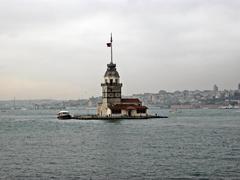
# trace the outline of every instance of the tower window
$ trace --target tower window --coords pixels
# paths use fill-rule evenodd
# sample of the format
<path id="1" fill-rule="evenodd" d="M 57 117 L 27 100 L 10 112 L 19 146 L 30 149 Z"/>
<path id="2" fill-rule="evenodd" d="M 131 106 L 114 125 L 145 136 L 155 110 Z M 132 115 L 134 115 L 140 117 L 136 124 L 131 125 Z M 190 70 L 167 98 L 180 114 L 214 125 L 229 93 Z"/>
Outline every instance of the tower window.
<path id="1" fill-rule="evenodd" d="M 115 79 L 115 83 L 118 83 L 118 79 Z"/>
<path id="2" fill-rule="evenodd" d="M 113 79 L 110 79 L 110 84 L 114 83 L 113 82 Z"/>

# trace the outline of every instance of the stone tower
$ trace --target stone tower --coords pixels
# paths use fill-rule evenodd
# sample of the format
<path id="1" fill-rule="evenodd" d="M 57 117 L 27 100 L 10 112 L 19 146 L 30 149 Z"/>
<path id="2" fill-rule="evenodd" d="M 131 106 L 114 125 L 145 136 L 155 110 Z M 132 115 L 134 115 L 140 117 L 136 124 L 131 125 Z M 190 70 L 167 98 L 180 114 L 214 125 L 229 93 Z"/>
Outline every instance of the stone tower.
<path id="1" fill-rule="evenodd" d="M 116 64 L 115 64 L 111 62 L 111 63 L 107 65 L 107 70 L 104 76 L 104 83 L 101 84 L 102 88 L 102 102 L 103 104 L 107 104 L 109 105 L 114 104 L 121 103 L 121 93 L 122 83 L 120 83 L 120 78 L 119 74 L 116 69 Z"/>
<path id="2" fill-rule="evenodd" d="M 213 91 L 217 92 L 218 90 L 218 86 L 215 84 L 213 87 Z"/>
<path id="3" fill-rule="evenodd" d="M 110 47 L 111 49 L 111 61 L 108 65 L 107 63 L 107 71 L 105 72 L 104 79 L 104 83 L 101 84 L 102 90 L 102 102 L 98 104 L 97 114 L 100 116 L 106 116 L 110 113 L 108 111 L 109 107 L 115 104 L 121 103 L 121 93 L 122 83 L 120 83 L 120 78 L 119 74 L 116 69 L 116 64 L 113 63 L 112 43 L 112 35 L 111 33 L 110 43 L 107 43 L 107 47 Z"/>
<path id="4" fill-rule="evenodd" d="M 132 117 L 140 117 L 147 116 L 147 109 L 149 109 L 145 106 L 142 106 L 142 102 L 138 99 L 134 98 L 130 98 L 126 99 L 122 98 L 121 95 L 122 83 L 120 83 L 120 78 L 119 73 L 118 73 L 116 68 L 116 64 L 113 63 L 112 48 L 112 36 L 111 34 L 110 43 L 107 43 L 107 47 L 111 47 L 111 60 L 109 64 L 107 64 L 107 69 L 104 76 L 104 83 L 101 84 L 102 90 L 102 102 L 98 103 L 97 114 L 100 117 L 127 117 L 125 116 Z"/>

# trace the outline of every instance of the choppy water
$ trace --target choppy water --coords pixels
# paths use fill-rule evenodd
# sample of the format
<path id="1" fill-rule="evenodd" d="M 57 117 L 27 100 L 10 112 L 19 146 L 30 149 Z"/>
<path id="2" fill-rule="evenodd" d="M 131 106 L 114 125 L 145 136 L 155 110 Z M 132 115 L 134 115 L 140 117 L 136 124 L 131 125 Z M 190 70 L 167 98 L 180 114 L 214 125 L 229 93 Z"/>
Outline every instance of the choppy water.
<path id="1" fill-rule="evenodd" d="M 169 114 L 169 119 L 133 120 L 109 121 L 77 121 L 73 120 L 67 121 L 60 121 L 56 119 L 56 111 L 14 111 L 0 112 L 0 179 L 93 179 L 169 179 L 173 178 L 200 179 L 240 179 L 240 110 L 185 110 L 179 113 Z"/>

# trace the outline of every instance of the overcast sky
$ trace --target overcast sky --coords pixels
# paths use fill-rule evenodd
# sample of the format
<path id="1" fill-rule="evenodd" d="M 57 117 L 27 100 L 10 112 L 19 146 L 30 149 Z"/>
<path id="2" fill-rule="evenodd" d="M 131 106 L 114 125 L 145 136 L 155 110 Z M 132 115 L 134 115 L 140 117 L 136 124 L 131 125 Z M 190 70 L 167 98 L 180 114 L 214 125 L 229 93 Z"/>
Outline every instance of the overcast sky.
<path id="1" fill-rule="evenodd" d="M 220 89 L 236 89 L 240 79 L 240 0 L 87 0 L 0 0 L 0 99 L 12 99 L 15 95 L 16 99 L 36 99 L 43 98 L 66 99 L 75 99 L 101 95 L 101 88 L 100 84 L 103 80 L 103 76 L 106 70 L 106 65 L 110 60 L 110 48 L 105 47 L 111 32 L 113 33 L 114 57 L 123 85 L 123 95 L 130 95 L 136 93 L 151 92 L 155 93 L 161 90 L 173 91 L 178 90 L 212 89 L 213 85 L 217 84 Z"/>

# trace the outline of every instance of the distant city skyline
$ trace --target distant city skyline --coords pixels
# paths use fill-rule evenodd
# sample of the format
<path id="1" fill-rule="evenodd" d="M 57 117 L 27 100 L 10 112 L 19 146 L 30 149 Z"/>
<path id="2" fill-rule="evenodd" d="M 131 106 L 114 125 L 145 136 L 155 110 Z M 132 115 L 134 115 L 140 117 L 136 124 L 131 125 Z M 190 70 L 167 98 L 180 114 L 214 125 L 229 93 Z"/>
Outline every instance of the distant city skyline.
<path id="1" fill-rule="evenodd" d="M 82 1 L 72 0 L 46 1 L 38 0 L 34 1 L 2 0 L 0 10 L 0 100 L 19 99 L 81 99 L 93 96 L 101 96 L 101 86 L 107 63 L 110 63 L 110 50 L 106 47 L 111 31 L 113 35 L 113 60 L 117 65 L 117 69 L 120 75 L 120 79 L 123 84 L 123 95 L 139 94 L 146 92 L 153 93 L 163 90 L 171 91 L 180 90 L 212 90 L 215 83 L 221 89 L 238 89 L 239 80 L 240 54 L 239 50 L 240 42 L 240 1 L 234 0 L 225 1 L 192 0 L 146 1 L 136 0 L 130 1 L 124 0 L 120 1 L 100 0 Z"/>

